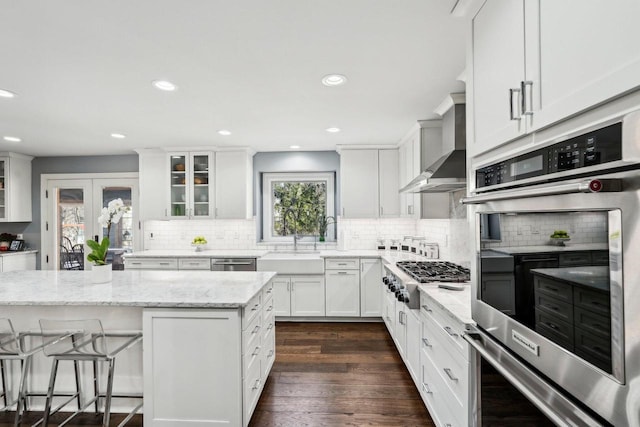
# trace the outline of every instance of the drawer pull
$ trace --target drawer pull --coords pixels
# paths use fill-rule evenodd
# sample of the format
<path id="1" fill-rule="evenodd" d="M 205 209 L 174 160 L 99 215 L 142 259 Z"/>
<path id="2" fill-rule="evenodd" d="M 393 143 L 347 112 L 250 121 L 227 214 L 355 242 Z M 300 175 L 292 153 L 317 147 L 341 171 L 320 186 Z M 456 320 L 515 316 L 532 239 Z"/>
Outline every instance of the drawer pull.
<path id="1" fill-rule="evenodd" d="M 254 351 L 251 355 L 253 356 L 257 356 L 260 352 L 260 346 L 257 346 Z"/>
<path id="2" fill-rule="evenodd" d="M 559 311 L 559 307 L 555 306 L 553 306 L 545 304 L 544 306 L 551 310 L 555 311 Z"/>
<path id="3" fill-rule="evenodd" d="M 551 328 L 555 330 L 559 329 L 558 328 L 555 324 L 549 322 L 545 323 Z"/>
<path id="4" fill-rule="evenodd" d="M 445 326 L 444 329 L 450 336 L 454 337 L 458 337 L 458 334 L 453 331 L 450 326 Z"/>
<path id="5" fill-rule="evenodd" d="M 140 265 L 143 263 L 139 262 L 131 262 L 132 265 Z"/>
<path id="6" fill-rule="evenodd" d="M 267 356 L 267 358 L 271 358 L 274 354 L 274 350 L 272 350 L 274 349 L 270 350 Z"/>
<path id="7" fill-rule="evenodd" d="M 422 383 L 422 387 L 424 392 L 428 394 L 433 394 L 433 391 L 429 388 L 428 384 L 424 383 Z"/>
<path id="8" fill-rule="evenodd" d="M 266 293 L 270 294 L 271 293 L 272 293 L 273 288 L 268 288 L 270 289 L 267 289 Z"/>
<path id="9" fill-rule="evenodd" d="M 260 304 L 258 303 L 256 303 L 252 309 L 252 311 L 255 311 L 259 308 Z"/>
<path id="10" fill-rule="evenodd" d="M 545 289 L 555 292 L 558 292 L 558 290 L 559 289 L 555 288 L 549 286 L 545 286 Z"/>
<path id="11" fill-rule="evenodd" d="M 422 307 L 425 311 L 430 312 L 432 312 L 432 308 L 431 310 L 427 305 L 422 305 Z"/>
<path id="12" fill-rule="evenodd" d="M 343 266 L 347 266 L 349 264 L 345 263 L 338 263 L 337 265 Z"/>
<path id="13" fill-rule="evenodd" d="M 346 275 L 349 273 L 345 271 L 340 271 L 336 274 L 342 275 Z"/>
<path id="14" fill-rule="evenodd" d="M 159 265 L 169 265 L 169 262 L 160 262 Z"/>
<path id="15" fill-rule="evenodd" d="M 450 368 L 443 368 L 444 371 L 450 379 L 451 380 L 457 382 L 458 380 L 458 378 L 454 377 L 452 373 Z"/>
<path id="16" fill-rule="evenodd" d="M 252 390 L 257 390 L 259 387 L 261 380 L 259 379 L 257 379 L 253 387 L 252 386 Z"/>
<path id="17" fill-rule="evenodd" d="M 429 341 L 425 338 L 422 338 L 422 340 L 425 346 L 428 347 L 432 347 L 432 346 Z"/>
<path id="18" fill-rule="evenodd" d="M 260 325 L 256 325 L 253 331 L 252 330 L 252 334 L 256 334 L 260 329 Z"/>
<path id="19" fill-rule="evenodd" d="M 268 312 L 273 310 L 273 305 L 272 305 L 268 307 L 266 311 Z"/>
<path id="20" fill-rule="evenodd" d="M 267 330 L 269 330 L 273 329 L 273 325 L 274 327 L 273 323 L 270 323 L 268 327 L 267 326 Z"/>

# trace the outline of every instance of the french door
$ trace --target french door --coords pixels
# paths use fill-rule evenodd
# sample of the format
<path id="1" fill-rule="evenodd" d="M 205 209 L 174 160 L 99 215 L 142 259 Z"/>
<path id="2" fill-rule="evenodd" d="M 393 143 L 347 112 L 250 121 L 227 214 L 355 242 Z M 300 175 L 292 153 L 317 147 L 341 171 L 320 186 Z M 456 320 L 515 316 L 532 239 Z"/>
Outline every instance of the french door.
<path id="1" fill-rule="evenodd" d="M 91 251 L 86 243 L 89 239 L 100 240 L 106 235 L 106 228 L 102 228 L 97 220 L 102 208 L 107 206 L 110 201 L 118 198 L 122 199 L 128 210 L 117 224 L 112 225 L 110 235 L 110 246 L 107 256 L 107 261 L 113 264 L 113 269 L 117 270 L 124 269 L 124 265 L 122 255 L 138 248 L 137 232 L 138 228 L 138 178 L 109 177 L 102 174 L 92 178 L 83 174 L 81 178 L 69 175 L 62 177 L 51 175 L 44 177 L 43 188 L 46 188 L 43 206 L 42 269 L 50 269 L 81 270 L 90 268 L 85 256 Z"/>

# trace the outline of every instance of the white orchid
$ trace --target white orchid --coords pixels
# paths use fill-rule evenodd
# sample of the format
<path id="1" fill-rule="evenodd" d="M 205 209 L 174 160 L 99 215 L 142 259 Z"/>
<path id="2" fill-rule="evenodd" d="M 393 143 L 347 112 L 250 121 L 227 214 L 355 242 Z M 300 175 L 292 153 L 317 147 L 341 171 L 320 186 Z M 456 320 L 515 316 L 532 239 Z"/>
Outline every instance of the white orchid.
<path id="1" fill-rule="evenodd" d="M 86 243 L 91 247 L 92 252 L 87 256 L 88 260 L 93 262 L 97 265 L 102 265 L 106 263 L 107 252 L 109 245 L 109 237 L 112 224 L 117 224 L 128 209 L 123 203 L 122 199 L 118 198 L 110 201 L 107 206 L 102 208 L 98 221 L 103 228 L 107 228 L 107 232 L 101 243 L 94 242 L 90 240 Z"/>

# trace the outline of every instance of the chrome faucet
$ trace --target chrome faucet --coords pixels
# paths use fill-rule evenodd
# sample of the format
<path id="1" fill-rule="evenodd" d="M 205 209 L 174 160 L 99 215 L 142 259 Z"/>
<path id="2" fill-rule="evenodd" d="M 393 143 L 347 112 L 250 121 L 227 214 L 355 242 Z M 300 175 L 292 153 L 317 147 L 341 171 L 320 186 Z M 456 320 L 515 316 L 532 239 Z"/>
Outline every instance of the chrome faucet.
<path id="1" fill-rule="evenodd" d="M 285 211 L 283 215 L 283 232 L 286 232 L 287 228 L 286 226 L 287 224 L 287 215 L 292 213 L 294 220 L 293 239 L 294 247 L 294 251 L 297 251 L 297 242 L 299 238 L 297 231 L 297 228 L 298 218 L 295 211 L 294 211 L 292 207 L 288 207 Z"/>

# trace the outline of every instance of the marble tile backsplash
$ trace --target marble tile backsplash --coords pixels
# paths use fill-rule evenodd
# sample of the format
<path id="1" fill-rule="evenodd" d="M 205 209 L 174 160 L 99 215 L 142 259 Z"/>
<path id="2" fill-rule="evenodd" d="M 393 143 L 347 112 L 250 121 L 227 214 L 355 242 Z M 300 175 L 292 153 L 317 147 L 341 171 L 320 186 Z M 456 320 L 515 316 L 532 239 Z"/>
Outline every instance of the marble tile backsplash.
<path id="1" fill-rule="evenodd" d="M 255 220 L 204 220 L 144 221 L 144 249 L 150 250 L 171 248 L 172 249 L 190 249 L 192 240 L 196 236 L 203 236 L 208 240 L 208 249 L 254 249 L 256 245 L 256 229 Z"/>

